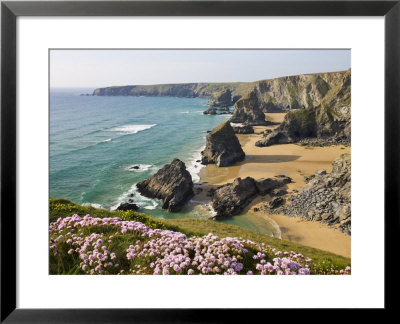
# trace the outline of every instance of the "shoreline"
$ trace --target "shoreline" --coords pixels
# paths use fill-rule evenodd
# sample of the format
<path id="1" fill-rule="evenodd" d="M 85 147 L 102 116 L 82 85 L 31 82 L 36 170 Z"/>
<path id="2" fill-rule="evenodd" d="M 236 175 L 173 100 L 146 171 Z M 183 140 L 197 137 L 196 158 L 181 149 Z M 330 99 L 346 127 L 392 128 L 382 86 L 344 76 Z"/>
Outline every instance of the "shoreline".
<path id="1" fill-rule="evenodd" d="M 249 176 L 258 179 L 272 177 L 279 174 L 283 174 L 292 178 L 292 183 L 287 184 L 287 190 L 289 194 L 306 186 L 305 176 L 313 175 L 317 170 L 324 169 L 329 173 L 332 168 L 332 162 L 343 153 L 350 153 L 351 147 L 336 145 L 321 147 L 303 146 L 295 144 L 283 144 L 266 147 L 256 147 L 255 143 L 260 137 L 262 130 L 278 128 L 278 124 L 271 126 L 254 126 L 255 134 L 237 134 L 238 138 L 246 155 L 245 160 L 232 166 L 220 168 L 212 164 L 203 167 L 199 173 L 200 180 L 198 183 L 203 184 L 205 191 L 207 187 L 216 186 L 231 182 L 238 177 L 243 178 Z M 282 239 L 327 251 L 347 257 L 351 257 L 351 237 L 336 229 L 319 222 L 307 221 L 302 218 L 283 215 L 270 214 L 260 211 L 253 211 L 257 206 L 271 199 L 268 195 L 254 199 L 245 209 L 244 212 L 236 217 L 255 217 L 268 223 L 275 236 L 279 236 L 278 231 L 273 229 L 272 223 L 276 223 L 279 227 L 280 235 Z M 267 119 L 274 122 L 279 123 L 283 120 L 285 113 L 268 113 Z"/>

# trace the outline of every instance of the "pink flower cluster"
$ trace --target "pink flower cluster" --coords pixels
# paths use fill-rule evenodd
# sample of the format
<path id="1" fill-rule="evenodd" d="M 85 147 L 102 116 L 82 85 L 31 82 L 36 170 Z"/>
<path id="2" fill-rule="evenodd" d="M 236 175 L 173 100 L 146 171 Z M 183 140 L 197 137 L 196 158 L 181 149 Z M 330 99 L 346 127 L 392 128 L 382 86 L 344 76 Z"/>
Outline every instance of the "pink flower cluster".
<path id="1" fill-rule="evenodd" d="M 121 274 L 125 273 L 165 275 L 174 274 L 214 274 L 231 275 L 244 274 L 251 275 L 255 274 L 268 275 L 274 274 L 281 275 L 310 275 L 310 269 L 309 264 L 312 260 L 292 251 L 288 252 L 278 251 L 274 248 L 239 238 L 220 238 L 212 234 L 200 237 L 187 237 L 185 234 L 168 230 L 152 229 L 142 223 L 133 221 L 123 221 L 119 218 L 93 218 L 89 215 L 82 217 L 75 215 L 65 218 L 60 218 L 55 222 L 50 224 L 50 252 L 57 256 L 60 242 L 69 246 L 68 254 L 72 257 L 77 256 L 80 262 L 79 266 L 86 274 Z M 127 247 L 124 255 L 118 255 L 111 250 L 114 239 L 126 233 L 132 233 L 138 238 Z M 85 236 L 82 229 L 87 228 L 96 229 L 102 227 L 107 230 Z M 129 269 L 121 269 L 117 260 L 129 265 Z M 340 270 L 340 274 L 347 274 L 351 271 L 349 267 L 344 270 Z"/>

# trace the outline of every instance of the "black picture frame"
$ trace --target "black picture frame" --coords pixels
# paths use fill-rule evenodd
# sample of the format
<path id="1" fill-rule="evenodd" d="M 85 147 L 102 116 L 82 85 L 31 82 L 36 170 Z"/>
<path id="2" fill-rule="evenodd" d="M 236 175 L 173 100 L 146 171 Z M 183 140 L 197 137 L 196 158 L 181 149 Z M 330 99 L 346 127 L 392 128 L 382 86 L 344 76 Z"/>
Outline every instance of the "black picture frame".
<path id="1" fill-rule="evenodd" d="M 400 115 L 400 1 L 284 1 L 274 1 L 265 1 L 92 1 L 2 1 L 1 6 L 1 242 L 1 323 L 75 323 L 180 322 L 184 323 L 199 322 L 221 322 L 234 321 L 243 310 L 206 310 L 182 309 L 178 310 L 166 309 L 24 309 L 16 308 L 17 295 L 16 290 L 16 193 L 17 189 L 16 180 L 16 116 L 17 112 L 16 107 L 16 19 L 20 16 L 384 16 L 385 22 L 385 206 L 385 309 L 392 309 L 396 299 L 390 299 L 391 291 L 395 289 L 398 279 L 387 263 L 388 257 L 395 254 L 396 245 L 390 243 L 393 238 L 399 237 L 400 194 L 399 187 L 400 176 L 399 169 L 400 145 L 399 141 Z M 256 318 L 264 310 L 252 310 L 252 317 Z"/>

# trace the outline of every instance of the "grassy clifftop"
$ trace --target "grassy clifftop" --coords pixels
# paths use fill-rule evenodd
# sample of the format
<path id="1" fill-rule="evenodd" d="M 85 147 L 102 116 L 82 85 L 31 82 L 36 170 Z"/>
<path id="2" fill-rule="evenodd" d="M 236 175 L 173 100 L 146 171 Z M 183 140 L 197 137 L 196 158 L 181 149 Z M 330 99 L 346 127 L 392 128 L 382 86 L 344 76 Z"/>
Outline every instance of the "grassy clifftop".
<path id="1" fill-rule="evenodd" d="M 111 211 L 78 205 L 66 199 L 50 199 L 49 205 L 50 217 L 50 274 L 81 274 L 90 273 L 127 274 L 150 274 L 153 270 L 149 266 L 152 260 L 157 263 L 156 258 L 146 253 L 150 246 L 154 246 L 155 241 L 151 241 L 157 231 L 166 231 L 174 234 L 172 242 L 184 239 L 186 247 L 197 240 L 198 244 L 211 240 L 212 244 L 217 244 L 215 236 L 227 245 L 231 241 L 225 237 L 237 238 L 241 243 L 233 242 L 233 249 L 238 255 L 245 269 L 238 269 L 238 273 L 252 269 L 256 266 L 255 259 L 241 256 L 238 245 L 242 244 L 241 249 L 245 248 L 255 255 L 259 252 L 259 248 L 268 246 L 265 259 L 272 261 L 276 251 L 281 251 L 278 255 L 286 251 L 292 255 L 297 256 L 301 254 L 311 259 L 310 269 L 312 274 L 331 273 L 332 269 L 343 269 L 350 265 L 350 259 L 327 252 L 274 238 L 233 225 L 228 225 L 212 221 L 192 219 L 156 220 L 144 214 L 131 211 Z M 92 256 L 103 252 L 100 248 L 105 251 L 101 258 L 107 258 L 107 252 L 111 253 L 109 262 L 102 262 L 103 268 L 97 266 Z M 116 227 L 115 216 L 124 221 L 140 222 Z M 79 215 L 82 220 L 70 217 L 75 214 Z M 88 214 L 91 216 L 85 222 L 83 217 Z M 86 255 L 82 251 L 94 250 Z M 186 255 L 192 257 L 191 252 Z M 177 270 L 173 274 L 181 273 Z M 136 226 L 134 230 L 131 226 Z"/>

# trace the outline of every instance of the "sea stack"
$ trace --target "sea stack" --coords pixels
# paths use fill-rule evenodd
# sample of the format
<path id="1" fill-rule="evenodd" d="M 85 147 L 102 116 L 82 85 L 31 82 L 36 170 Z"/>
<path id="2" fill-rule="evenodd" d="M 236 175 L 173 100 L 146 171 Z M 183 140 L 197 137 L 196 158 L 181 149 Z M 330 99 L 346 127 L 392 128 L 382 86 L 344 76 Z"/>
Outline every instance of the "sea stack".
<path id="1" fill-rule="evenodd" d="M 227 90 L 224 90 L 212 93 L 211 96 L 210 100 L 207 104 L 211 107 L 227 107 L 232 105 L 232 94 L 230 89 L 225 89 Z"/>
<path id="2" fill-rule="evenodd" d="M 255 126 L 260 125 L 267 125 L 268 123 L 265 118 L 265 115 L 263 111 L 255 90 L 252 90 L 248 95 L 240 99 L 235 103 L 235 107 L 230 121 L 233 123 L 241 123 L 245 125 Z"/>
<path id="3" fill-rule="evenodd" d="M 175 212 L 180 210 L 186 202 L 189 199 L 194 195 L 192 178 L 190 174 L 186 169 L 185 163 L 176 158 L 171 163 L 164 166 L 157 173 L 146 180 L 140 182 L 136 185 L 140 193 L 145 196 L 151 198 L 163 199 L 163 204 L 162 208 L 172 212 Z"/>
<path id="4" fill-rule="evenodd" d="M 224 167 L 232 165 L 237 162 L 241 161 L 245 158 L 245 154 L 241 147 L 238 139 L 235 134 L 233 129 L 228 120 L 218 126 L 214 129 L 207 135 L 206 142 L 206 147 L 202 152 L 202 156 L 201 163 L 205 165 L 210 164 L 215 164 L 220 167 Z"/>

